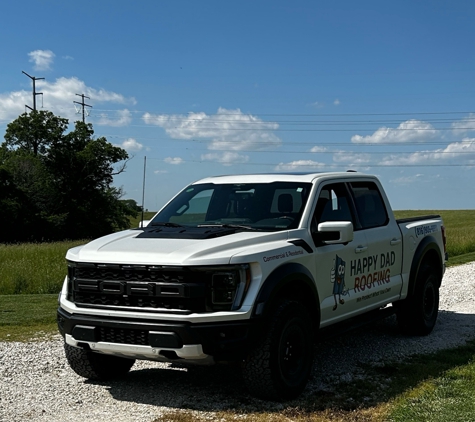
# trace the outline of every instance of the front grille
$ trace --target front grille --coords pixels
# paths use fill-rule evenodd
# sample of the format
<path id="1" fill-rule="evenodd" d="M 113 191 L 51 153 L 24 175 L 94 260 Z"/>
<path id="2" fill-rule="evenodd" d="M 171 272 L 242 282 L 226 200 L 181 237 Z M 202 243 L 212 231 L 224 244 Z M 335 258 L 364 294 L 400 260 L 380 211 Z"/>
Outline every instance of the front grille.
<path id="1" fill-rule="evenodd" d="M 206 298 L 208 294 L 207 280 L 209 277 L 206 272 L 189 269 L 152 266 L 139 266 L 127 265 L 78 263 L 69 266 L 69 285 L 70 299 L 79 307 L 103 307 L 134 308 L 138 310 L 155 309 L 181 313 L 202 312 L 206 311 Z"/>
<path id="2" fill-rule="evenodd" d="M 143 345 L 149 345 L 149 331 L 126 329 L 120 329 L 105 327 L 99 327 L 97 333 L 97 341 L 99 342 L 120 343 L 124 344 Z"/>

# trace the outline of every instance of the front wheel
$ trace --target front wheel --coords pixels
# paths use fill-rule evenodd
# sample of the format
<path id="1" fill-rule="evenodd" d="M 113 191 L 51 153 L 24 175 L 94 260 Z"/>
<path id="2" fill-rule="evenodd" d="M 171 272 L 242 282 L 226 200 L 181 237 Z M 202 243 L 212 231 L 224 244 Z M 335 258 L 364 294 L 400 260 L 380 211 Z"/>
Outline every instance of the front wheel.
<path id="1" fill-rule="evenodd" d="M 306 385 L 312 368 L 313 358 L 313 335 L 310 315 L 302 304 L 292 301 L 285 301 L 278 306 L 271 318 L 261 341 L 249 355 L 243 363 L 242 367 L 244 380 L 250 393 L 260 398 L 279 401 L 296 397 L 302 392 Z"/>
<path id="2" fill-rule="evenodd" d="M 85 378 L 93 380 L 106 380 L 121 377 L 128 373 L 135 362 L 135 359 L 129 359 L 116 356 L 97 353 L 80 348 L 76 348 L 66 343 L 64 345 L 66 357 L 71 368 L 79 375 Z"/>
<path id="3" fill-rule="evenodd" d="M 436 271 L 430 266 L 426 265 L 421 268 L 417 277 L 415 290 L 412 296 L 399 303 L 395 303 L 397 319 L 399 327 L 403 333 L 413 335 L 428 335 L 433 329 L 437 320 L 439 304 L 439 291 L 440 281 Z"/>

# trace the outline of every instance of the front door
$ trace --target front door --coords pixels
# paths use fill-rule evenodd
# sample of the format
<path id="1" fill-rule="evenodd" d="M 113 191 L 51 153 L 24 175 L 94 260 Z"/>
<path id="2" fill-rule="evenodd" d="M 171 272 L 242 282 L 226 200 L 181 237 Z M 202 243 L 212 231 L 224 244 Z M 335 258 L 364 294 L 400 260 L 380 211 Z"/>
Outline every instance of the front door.
<path id="1" fill-rule="evenodd" d="M 355 265 L 359 262 L 367 266 L 369 257 L 366 237 L 363 230 L 355 231 L 353 240 L 347 244 L 324 245 L 314 236 L 316 251 L 315 257 L 316 277 L 321 304 L 321 327 L 337 322 L 357 313 L 360 307 L 354 294 L 355 273 L 356 269 Z M 345 183 L 330 183 L 321 187 L 312 221 L 312 232 L 316 231 L 318 224 L 327 221 L 351 221 L 355 228 L 355 217 L 351 205 L 349 192 Z"/>

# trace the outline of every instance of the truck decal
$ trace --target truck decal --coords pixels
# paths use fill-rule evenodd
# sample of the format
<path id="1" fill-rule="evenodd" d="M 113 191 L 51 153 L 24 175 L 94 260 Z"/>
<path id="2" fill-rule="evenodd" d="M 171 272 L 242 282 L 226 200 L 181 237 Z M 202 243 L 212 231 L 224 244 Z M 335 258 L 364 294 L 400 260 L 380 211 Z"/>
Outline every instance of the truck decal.
<path id="1" fill-rule="evenodd" d="M 428 225 L 418 226 L 414 228 L 416 238 L 430 234 L 438 231 L 438 227 L 437 224 L 430 224 L 432 225 Z"/>
<path id="2" fill-rule="evenodd" d="M 396 259 L 396 255 L 394 251 L 383 253 L 379 255 L 374 255 L 351 261 L 350 266 L 350 276 L 364 274 L 378 269 L 382 269 L 394 265 Z"/>
<path id="3" fill-rule="evenodd" d="M 371 288 L 376 284 L 379 286 L 385 283 L 389 283 L 391 275 L 390 274 L 390 269 L 376 271 L 375 272 L 356 277 L 355 276 L 354 287 L 355 291 L 359 292 L 360 291 L 365 291 L 366 287 Z"/>
<path id="4" fill-rule="evenodd" d="M 391 290 L 390 286 L 389 288 L 388 286 L 387 288 L 377 291 L 363 295 L 357 298 L 357 303 L 363 301 L 376 297 L 383 294 L 389 293 Z"/>
<path id="5" fill-rule="evenodd" d="M 350 276 L 355 275 L 354 282 L 354 288 L 356 292 L 363 291 L 367 288 L 371 288 L 375 285 L 379 286 L 386 283 L 389 283 L 391 275 L 390 268 L 396 262 L 396 255 L 394 251 L 383 253 L 379 255 L 374 255 L 351 261 L 350 266 Z"/>
<path id="6" fill-rule="evenodd" d="M 337 254 L 333 262 L 333 266 L 331 270 L 331 281 L 334 285 L 333 288 L 333 292 L 335 303 L 333 310 L 336 310 L 338 307 L 338 303 L 342 305 L 345 303 L 341 296 L 348 294 L 348 290 L 345 290 L 345 280 L 346 262 L 341 259 Z M 336 299 L 338 295 L 338 300 Z"/>
<path id="7" fill-rule="evenodd" d="M 264 262 L 270 262 L 270 261 L 282 259 L 296 256 L 304 254 L 303 250 L 299 249 L 300 250 L 292 250 L 269 256 L 263 256 L 263 258 L 262 258 Z"/>

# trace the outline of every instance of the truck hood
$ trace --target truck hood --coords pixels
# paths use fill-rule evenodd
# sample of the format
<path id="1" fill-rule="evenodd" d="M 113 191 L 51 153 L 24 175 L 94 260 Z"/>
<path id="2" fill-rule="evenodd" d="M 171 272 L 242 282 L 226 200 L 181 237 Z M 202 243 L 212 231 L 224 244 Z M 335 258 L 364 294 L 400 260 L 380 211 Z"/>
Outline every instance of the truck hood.
<path id="1" fill-rule="evenodd" d="M 227 230 L 213 228 L 211 236 L 201 236 L 197 235 L 185 236 L 173 235 L 173 230 L 165 230 L 165 234 L 156 236 L 149 228 L 129 230 L 112 234 L 95 240 L 85 245 L 70 249 L 66 255 L 66 259 L 75 262 L 139 264 L 146 265 L 224 265 L 229 263 L 233 255 L 241 253 L 252 246 L 278 242 L 287 243 L 288 231 L 268 232 Z M 266 249 L 271 246 L 267 244 Z"/>

